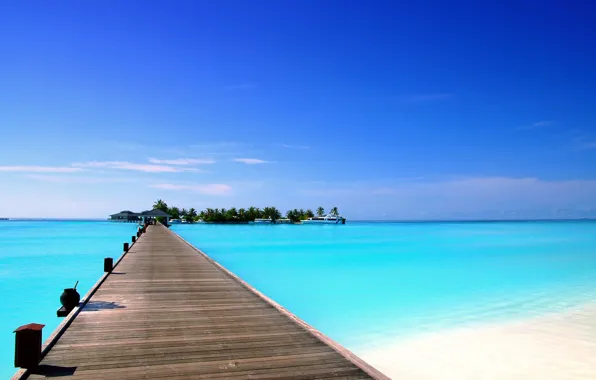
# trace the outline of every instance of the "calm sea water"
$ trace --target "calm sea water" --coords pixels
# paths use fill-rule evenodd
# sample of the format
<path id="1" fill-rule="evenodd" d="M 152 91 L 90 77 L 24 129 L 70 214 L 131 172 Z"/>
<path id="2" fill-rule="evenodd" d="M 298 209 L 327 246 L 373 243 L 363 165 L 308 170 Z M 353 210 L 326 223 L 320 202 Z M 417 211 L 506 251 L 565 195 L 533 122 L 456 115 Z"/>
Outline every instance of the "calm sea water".
<path id="1" fill-rule="evenodd" d="M 342 226 L 320 225 L 174 225 L 172 229 L 257 288 L 312 325 L 357 353 L 367 348 L 422 332 L 435 331 L 463 324 L 496 322 L 554 312 L 592 300 L 596 295 L 596 222 L 398 223 L 367 223 L 349 222 Z M 13 329 L 24 323 L 37 322 L 46 324 L 44 339 L 61 321 L 55 315 L 61 291 L 80 280 L 79 290 L 83 295 L 102 274 L 104 256 L 119 257 L 122 245 L 135 231 L 136 225 L 101 222 L 9 222 L 0 222 L 0 298 L 4 301 L 0 337 L 0 378 L 6 378 L 15 371 L 12 367 L 14 338 Z"/>
<path id="2" fill-rule="evenodd" d="M 0 221 L 0 298 L 2 302 L 0 338 L 0 379 L 10 378 L 14 371 L 14 329 L 21 325 L 32 322 L 45 324 L 43 335 L 45 340 L 63 319 L 56 317 L 56 311 L 60 305 L 59 297 L 64 288 L 71 287 L 79 280 L 78 290 L 82 297 L 103 274 L 103 257 L 117 258 L 122 254 L 122 242 L 129 241 L 136 230 L 136 225 L 127 223 L 47 221 Z"/>
<path id="3" fill-rule="evenodd" d="M 330 337 L 358 353 L 371 347 L 422 332 L 435 331 L 464 324 L 504 321 L 558 311 L 596 298 L 596 222 L 577 222 L 412 223 L 348 223 L 342 226 L 328 225 L 175 225 L 173 230 L 264 293 Z"/>

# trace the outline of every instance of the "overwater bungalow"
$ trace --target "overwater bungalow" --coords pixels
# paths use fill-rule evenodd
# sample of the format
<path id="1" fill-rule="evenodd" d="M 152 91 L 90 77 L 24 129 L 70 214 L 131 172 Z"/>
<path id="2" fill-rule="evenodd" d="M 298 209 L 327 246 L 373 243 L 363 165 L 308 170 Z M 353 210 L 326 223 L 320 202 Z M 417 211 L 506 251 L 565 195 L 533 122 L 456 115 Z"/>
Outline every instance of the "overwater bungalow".
<path id="1" fill-rule="evenodd" d="M 143 212 L 139 214 L 142 221 L 145 222 L 150 222 L 154 221 L 157 217 L 165 218 L 165 226 L 169 225 L 169 219 L 171 218 L 170 214 L 167 213 L 161 210 L 155 209 L 151 210 L 143 211 Z"/>
<path id="2" fill-rule="evenodd" d="M 118 213 L 110 215 L 109 220 L 123 222 L 138 222 L 142 219 L 140 219 L 140 214 L 127 210 L 123 210 Z"/>
<path id="3" fill-rule="evenodd" d="M 171 216 L 167 213 L 161 210 L 154 209 L 141 212 L 142 213 L 137 213 L 127 210 L 122 211 L 116 214 L 110 215 L 109 220 L 123 222 L 153 222 L 157 217 L 161 217 L 165 219 L 167 225 Z"/>

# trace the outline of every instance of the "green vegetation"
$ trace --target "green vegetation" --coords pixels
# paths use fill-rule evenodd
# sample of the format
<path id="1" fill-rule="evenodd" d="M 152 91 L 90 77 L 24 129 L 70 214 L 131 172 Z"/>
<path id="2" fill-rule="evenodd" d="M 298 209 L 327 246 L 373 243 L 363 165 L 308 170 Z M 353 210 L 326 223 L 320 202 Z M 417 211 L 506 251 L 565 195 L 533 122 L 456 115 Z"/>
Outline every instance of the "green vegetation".
<path id="1" fill-rule="evenodd" d="M 188 209 L 175 207 L 169 207 L 165 201 L 158 199 L 153 206 L 154 209 L 158 209 L 169 213 L 173 219 L 181 219 L 190 223 L 200 221 L 218 223 L 246 223 L 254 220 L 258 218 L 277 220 L 282 218 L 282 213 L 275 207 L 266 207 L 262 209 L 255 207 L 243 208 L 237 209 L 233 207 L 229 209 L 219 208 L 208 208 L 199 212 L 193 208 Z M 285 216 L 293 222 L 297 222 L 316 216 L 311 209 L 294 209 L 286 212 Z M 320 206 L 317 210 L 317 215 L 321 216 L 324 215 L 324 209 Z M 338 210 L 335 206 L 331 211 L 338 214 Z"/>
<path id="2" fill-rule="evenodd" d="M 163 200 L 159 199 L 153 204 L 153 209 L 155 209 L 163 211 L 169 213 L 171 216 L 172 214 L 171 208 L 170 210 L 167 205 Z M 161 217 L 157 217 L 156 220 L 161 223 L 165 223 L 165 218 Z"/>
<path id="3" fill-rule="evenodd" d="M 233 207 L 227 210 L 223 208 L 219 209 L 208 208 L 198 214 L 198 218 L 206 222 L 235 222 L 237 223 L 253 221 L 257 218 L 269 218 L 273 220 L 281 219 L 281 213 L 276 207 L 265 207 L 263 210 L 255 207 L 237 209 Z"/>
<path id="4" fill-rule="evenodd" d="M 165 212 L 169 212 L 170 210 L 167 205 L 163 200 L 159 199 L 153 204 L 153 209 L 155 209 L 160 210 Z"/>
<path id="5" fill-rule="evenodd" d="M 292 210 L 288 210 L 286 214 L 286 218 L 290 219 L 293 222 L 299 222 L 299 221 L 308 219 L 310 217 L 314 217 L 314 213 L 310 209 L 306 210 L 306 211 L 302 209 L 298 210 L 299 209 L 296 209 Z"/>

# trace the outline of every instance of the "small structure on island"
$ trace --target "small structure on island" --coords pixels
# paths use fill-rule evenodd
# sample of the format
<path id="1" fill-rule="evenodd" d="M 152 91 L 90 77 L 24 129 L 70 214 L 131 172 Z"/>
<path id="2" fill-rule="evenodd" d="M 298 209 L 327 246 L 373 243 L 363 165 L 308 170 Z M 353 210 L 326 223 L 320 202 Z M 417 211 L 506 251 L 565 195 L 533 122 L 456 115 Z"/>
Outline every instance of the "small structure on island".
<path id="1" fill-rule="evenodd" d="M 152 209 L 154 210 L 149 210 L 138 213 L 126 210 L 120 212 L 116 214 L 110 215 L 109 219 L 113 221 L 128 222 L 132 222 L 149 223 L 153 222 L 157 218 L 164 218 L 166 227 L 169 223 L 169 219 L 172 217 L 168 213 L 158 209 Z"/>
<path id="2" fill-rule="evenodd" d="M 113 221 L 130 222 L 137 222 L 141 220 L 140 218 L 140 214 L 127 210 L 123 210 L 118 213 L 110 215 L 109 219 Z"/>
<path id="3" fill-rule="evenodd" d="M 153 222 L 157 217 L 166 219 L 164 225 L 169 226 L 169 219 L 172 217 L 168 213 L 158 209 L 152 209 L 154 210 L 143 211 L 140 215 L 141 218 L 144 223 L 151 222 Z"/>

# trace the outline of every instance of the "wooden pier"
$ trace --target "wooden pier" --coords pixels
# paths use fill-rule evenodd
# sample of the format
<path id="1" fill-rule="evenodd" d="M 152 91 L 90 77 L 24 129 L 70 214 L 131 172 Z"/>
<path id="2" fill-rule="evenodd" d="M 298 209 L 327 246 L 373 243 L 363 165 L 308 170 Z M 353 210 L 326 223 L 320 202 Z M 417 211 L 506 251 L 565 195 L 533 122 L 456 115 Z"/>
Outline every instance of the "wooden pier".
<path id="1" fill-rule="evenodd" d="M 151 226 L 116 264 L 112 273 L 103 277 L 46 342 L 39 369 L 18 371 L 12 379 L 40 379 L 56 376 L 81 379 L 250 379 L 389 379 L 257 291 L 163 226 Z"/>

